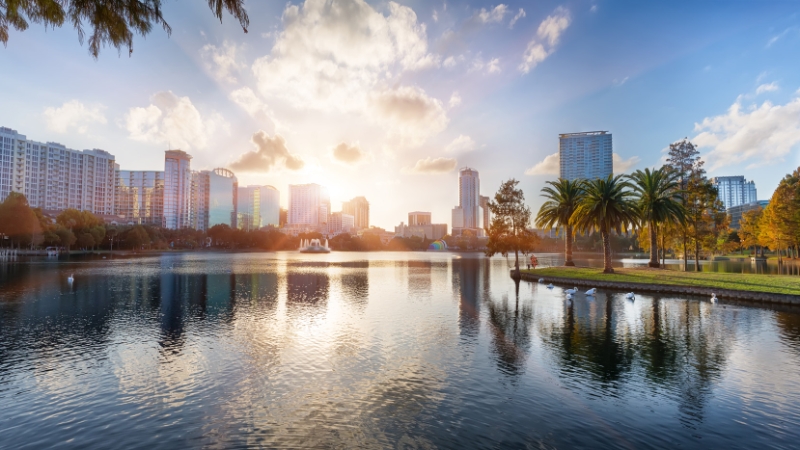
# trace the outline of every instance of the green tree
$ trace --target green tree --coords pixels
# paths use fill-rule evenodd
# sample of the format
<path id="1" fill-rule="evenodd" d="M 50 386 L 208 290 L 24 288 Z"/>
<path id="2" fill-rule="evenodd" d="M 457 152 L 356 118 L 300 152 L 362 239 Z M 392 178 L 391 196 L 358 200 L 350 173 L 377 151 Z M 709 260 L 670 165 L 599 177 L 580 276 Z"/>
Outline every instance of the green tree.
<path id="1" fill-rule="evenodd" d="M 150 242 L 150 238 L 145 228 L 140 225 L 135 225 L 128 230 L 124 233 L 123 238 L 124 242 L 132 249 L 137 250 L 142 249 L 143 245 L 148 245 Z"/>
<path id="2" fill-rule="evenodd" d="M 549 186 L 544 187 L 541 191 L 546 199 L 536 216 L 536 223 L 539 228 L 552 228 L 563 227 L 565 232 L 565 266 L 574 266 L 573 255 L 573 227 L 570 221 L 578 205 L 583 197 L 583 180 L 568 180 L 560 178 L 556 181 L 548 181 Z"/>
<path id="3" fill-rule="evenodd" d="M 74 233 L 69 229 L 63 226 L 57 225 L 54 232 L 58 237 L 58 241 L 60 245 L 64 247 L 69 251 L 70 247 L 76 243 L 77 239 Z"/>
<path id="4" fill-rule="evenodd" d="M 78 247 L 85 250 L 95 246 L 95 241 L 91 233 L 87 232 L 81 232 L 77 237 L 77 241 Z"/>
<path id="5" fill-rule="evenodd" d="M 726 228 L 724 222 L 727 218 L 715 187 L 704 177 L 695 177 L 690 180 L 686 190 L 686 202 L 684 206 L 686 210 L 685 221 L 685 238 L 693 245 L 695 264 L 695 271 L 701 271 L 699 260 L 702 248 L 711 249 L 716 248 L 716 238 L 720 230 Z"/>
<path id="6" fill-rule="evenodd" d="M 584 232 L 600 232 L 602 240 L 604 257 L 604 273 L 613 273 L 610 243 L 610 232 L 615 231 L 619 234 L 638 222 L 637 207 L 632 197 L 631 184 L 624 179 L 622 175 L 609 175 L 606 179 L 598 178 L 587 182 L 584 188 L 585 194 L 574 215 L 573 223 L 577 230 Z"/>
<path id="7" fill-rule="evenodd" d="M 524 202 L 524 195 L 522 189 L 517 189 L 518 182 L 514 178 L 502 183 L 500 188 L 488 205 L 493 217 L 488 232 L 489 238 L 485 254 L 490 257 L 497 253 L 506 256 L 513 251 L 515 258 L 515 269 L 514 276 L 519 279 L 519 252 L 525 254 L 532 251 L 538 240 L 538 236 L 529 230 L 531 212 Z"/>
<path id="8" fill-rule="evenodd" d="M 102 46 L 108 45 L 115 48 L 120 52 L 125 47 L 131 55 L 133 51 L 133 38 L 135 34 L 146 36 L 154 25 L 162 27 L 169 36 L 171 28 L 162 15 L 161 0 L 0 0 L 0 42 L 7 46 L 10 26 L 19 31 L 25 31 L 31 22 L 41 24 L 47 27 L 60 27 L 66 22 L 72 24 L 78 33 L 78 39 L 82 46 L 86 34 L 85 27 L 90 28 L 88 42 L 90 54 L 96 59 Z M 244 8 L 244 0 L 207 0 L 214 16 L 221 21 L 225 9 L 238 20 L 246 34 L 249 23 L 249 18 Z"/>
<path id="9" fill-rule="evenodd" d="M 685 213 L 682 203 L 681 191 L 679 190 L 678 173 L 665 167 L 651 171 L 648 167 L 644 171 L 638 170 L 629 176 L 634 190 L 638 197 L 637 203 L 639 218 L 648 225 L 650 258 L 648 266 L 656 268 L 660 267 L 658 255 L 658 242 L 657 233 L 659 225 L 669 222 L 684 222 Z"/>

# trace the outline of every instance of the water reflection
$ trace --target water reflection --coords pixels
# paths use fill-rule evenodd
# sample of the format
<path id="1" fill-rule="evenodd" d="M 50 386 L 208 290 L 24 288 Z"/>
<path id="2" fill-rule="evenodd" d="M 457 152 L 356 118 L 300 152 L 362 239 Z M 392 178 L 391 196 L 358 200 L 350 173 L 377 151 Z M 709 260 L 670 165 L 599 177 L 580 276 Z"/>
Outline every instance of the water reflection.
<path id="1" fill-rule="evenodd" d="M 796 308 L 760 308 L 730 304 L 713 305 L 702 299 L 640 296 L 632 302 L 615 292 L 600 292 L 593 299 L 580 295 L 568 303 L 560 286 L 550 290 L 535 283 L 512 283 L 505 260 L 470 255 L 392 254 L 332 254 L 316 260 L 297 260 L 292 254 L 210 255 L 197 254 L 144 258 L 131 262 L 0 265 L 0 426 L 3 442 L 14 448 L 32 441 L 45 448 L 69 441 L 73 447 L 107 446 L 106 435 L 117 445 L 160 448 L 261 446 L 270 447 L 522 447 L 533 442 L 557 448 L 604 446 L 756 448 L 771 445 L 790 447 L 800 438 L 800 314 Z M 71 272 L 77 275 L 71 288 L 64 280 Z"/>

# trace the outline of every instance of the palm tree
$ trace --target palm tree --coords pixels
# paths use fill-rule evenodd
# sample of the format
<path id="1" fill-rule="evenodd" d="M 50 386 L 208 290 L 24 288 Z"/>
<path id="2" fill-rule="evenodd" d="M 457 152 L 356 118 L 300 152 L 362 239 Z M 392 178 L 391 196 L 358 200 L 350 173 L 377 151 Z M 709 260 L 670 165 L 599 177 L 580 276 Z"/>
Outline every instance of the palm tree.
<path id="1" fill-rule="evenodd" d="M 584 196 L 576 209 L 572 219 L 572 223 L 576 229 L 583 232 L 594 231 L 599 231 L 602 237 L 604 256 L 604 273 L 613 273 L 610 250 L 610 234 L 613 229 L 620 234 L 631 225 L 638 222 L 638 216 L 635 202 L 632 198 L 631 184 L 623 179 L 623 175 L 610 175 L 605 179 L 594 179 L 584 184 Z"/>
<path id="2" fill-rule="evenodd" d="M 679 181 L 679 173 L 663 167 L 652 171 L 648 167 L 644 171 L 638 170 L 628 177 L 632 182 L 632 186 L 638 197 L 638 211 L 640 219 L 648 224 L 650 245 L 650 261 L 648 265 L 655 268 L 659 268 L 657 229 L 659 225 L 671 222 L 683 223 L 685 215 L 685 211 L 683 207 Z"/>
<path id="3" fill-rule="evenodd" d="M 573 227 L 570 221 L 578 205 L 583 197 L 583 188 L 584 180 L 568 180 L 560 178 L 556 181 L 548 181 L 549 186 L 544 187 L 541 191 L 547 200 L 541 207 L 536 218 L 536 225 L 541 228 L 550 228 L 565 227 L 565 266 L 575 266 L 572 258 L 573 236 Z"/>

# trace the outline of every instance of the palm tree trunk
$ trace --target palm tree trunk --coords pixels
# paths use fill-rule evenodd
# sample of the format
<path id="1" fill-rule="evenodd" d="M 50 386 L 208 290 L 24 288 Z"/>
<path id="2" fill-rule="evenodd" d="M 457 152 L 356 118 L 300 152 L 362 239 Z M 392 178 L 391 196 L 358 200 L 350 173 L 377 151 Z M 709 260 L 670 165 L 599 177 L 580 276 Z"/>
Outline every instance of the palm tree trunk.
<path id="1" fill-rule="evenodd" d="M 654 221 L 650 221 L 649 226 L 650 253 L 650 261 L 648 265 L 651 267 L 656 268 L 660 267 L 658 256 L 658 243 L 656 229 L 656 225 Z"/>
<path id="2" fill-rule="evenodd" d="M 614 273 L 614 270 L 612 266 L 611 256 L 610 241 L 610 237 L 608 232 L 602 231 L 601 233 L 603 245 L 604 261 L 604 273 Z"/>
<path id="3" fill-rule="evenodd" d="M 566 225 L 565 230 L 566 234 L 565 235 L 566 240 L 565 245 L 565 266 L 575 266 L 572 253 L 573 253 L 573 230 L 572 226 Z"/>

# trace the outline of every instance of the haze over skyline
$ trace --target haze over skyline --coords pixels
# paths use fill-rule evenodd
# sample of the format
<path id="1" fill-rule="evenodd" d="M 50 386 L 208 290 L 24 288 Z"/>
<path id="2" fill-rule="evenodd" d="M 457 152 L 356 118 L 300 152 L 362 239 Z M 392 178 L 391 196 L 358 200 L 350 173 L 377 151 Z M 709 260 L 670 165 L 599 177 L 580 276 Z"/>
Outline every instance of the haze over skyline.
<path id="1" fill-rule="evenodd" d="M 363 194 L 370 202 L 371 224 L 389 228 L 406 219 L 408 211 L 431 211 L 434 223 L 450 222 L 450 209 L 457 204 L 458 167 L 468 166 L 480 171 L 481 194 L 492 196 L 504 179 L 518 178 L 533 210 L 538 209 L 543 181 L 557 178 L 558 133 L 607 130 L 614 135 L 615 173 L 660 165 L 668 144 L 687 136 L 700 146 L 709 176 L 742 175 L 755 180 L 760 198 L 767 199 L 785 173 L 800 165 L 800 76 L 795 59 L 800 45 L 800 5 L 793 3 L 733 3 L 721 8 L 715 3 L 644 4 L 621 2 L 468 3 L 380 2 L 247 3 L 251 26 L 247 35 L 229 15 L 219 25 L 203 3 L 165 3 L 163 14 L 174 30 L 169 38 L 160 28 L 135 39 L 131 58 L 106 47 L 95 62 L 72 28 L 11 30 L 0 77 L 4 86 L 0 123 L 37 141 L 56 141 L 74 149 L 99 148 L 111 152 L 124 170 L 161 170 L 167 146 L 191 153 L 193 169 L 231 168 L 242 184 L 270 184 L 280 189 L 284 208 L 289 184 L 318 183 L 329 188 L 333 209 L 339 211 L 341 202 Z"/>

